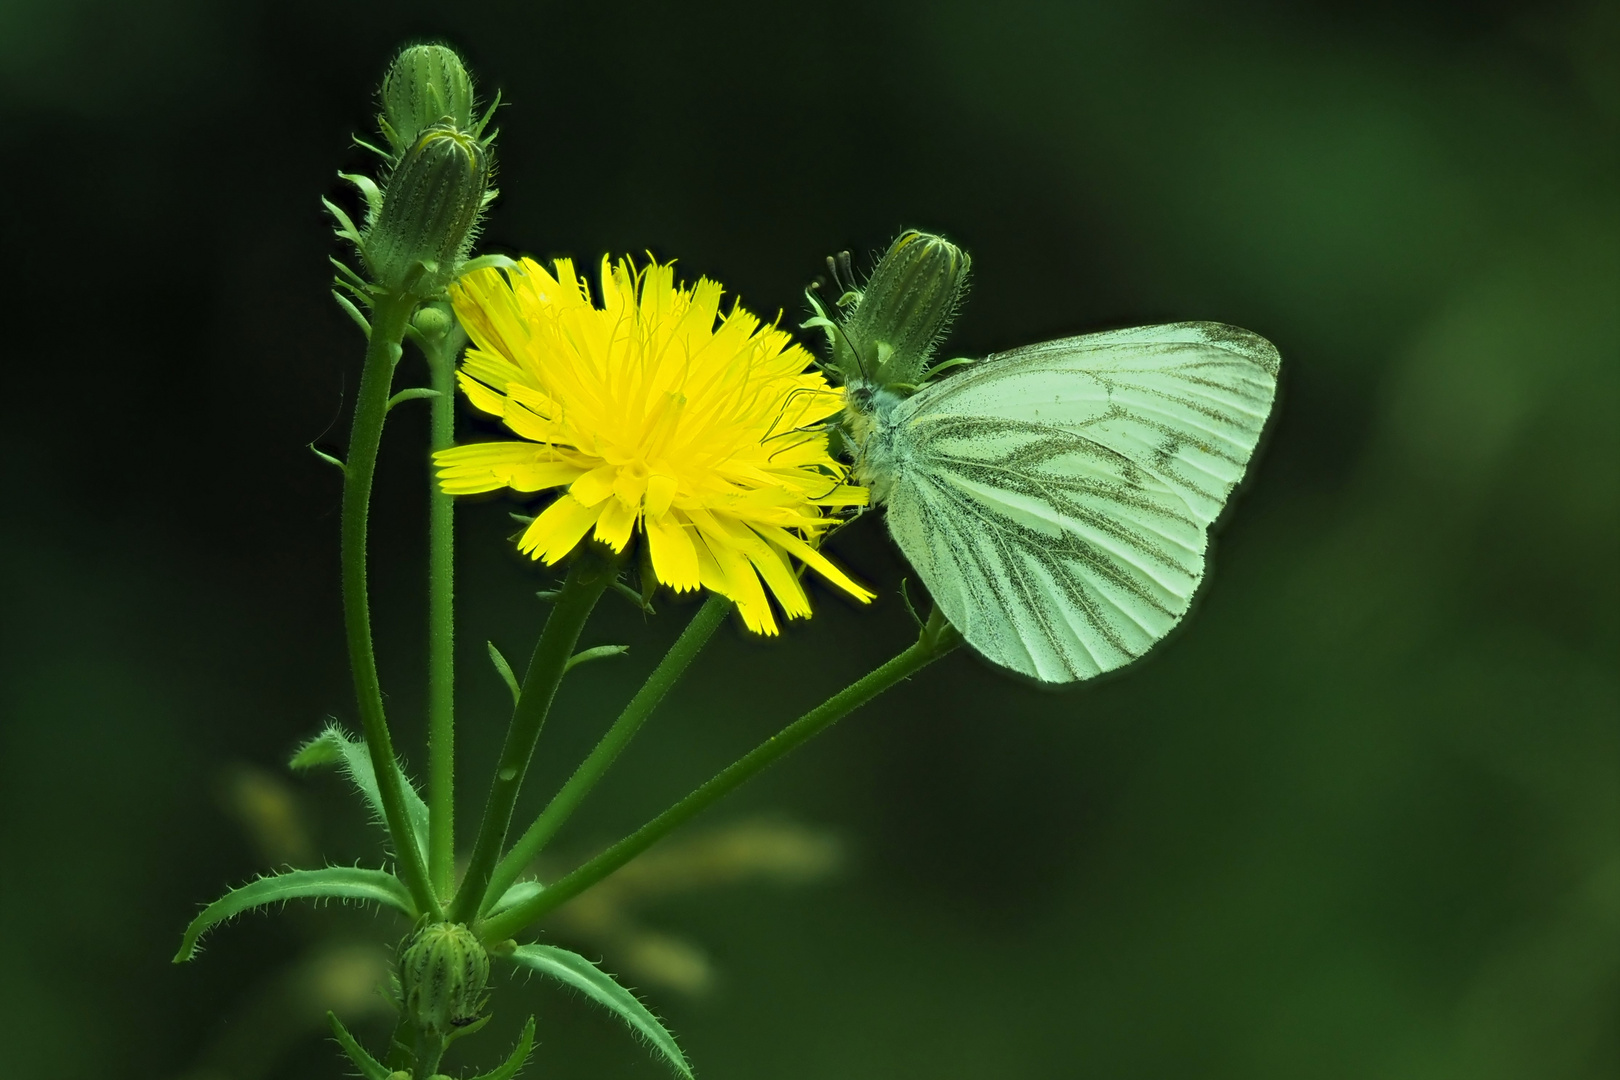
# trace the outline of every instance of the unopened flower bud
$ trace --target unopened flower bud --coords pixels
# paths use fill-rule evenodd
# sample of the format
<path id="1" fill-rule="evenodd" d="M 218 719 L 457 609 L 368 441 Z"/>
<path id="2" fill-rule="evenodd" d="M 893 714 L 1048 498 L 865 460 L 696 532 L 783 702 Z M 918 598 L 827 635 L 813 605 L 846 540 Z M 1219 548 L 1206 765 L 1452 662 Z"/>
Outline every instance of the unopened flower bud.
<path id="1" fill-rule="evenodd" d="M 475 237 L 490 176 L 489 154 L 476 137 L 449 125 L 434 125 L 423 131 L 390 176 L 384 190 L 381 210 L 363 238 L 364 257 L 375 281 L 389 291 L 427 297 L 439 293 L 453 280 Z"/>
<path id="2" fill-rule="evenodd" d="M 400 960 L 400 976 L 406 1017 L 419 1029 L 441 1037 L 475 1021 L 482 1007 L 490 968 L 488 954 L 476 936 L 464 924 L 434 923 L 422 927 L 410 940 Z"/>
<path id="3" fill-rule="evenodd" d="M 954 318 L 967 281 L 971 258 L 962 249 L 940 237 L 912 230 L 904 233 L 893 242 L 862 291 L 854 311 L 843 324 L 843 333 L 859 359 L 861 373 L 847 373 L 886 385 L 915 383 L 922 375 L 930 355 Z"/>
<path id="4" fill-rule="evenodd" d="M 397 157 L 404 154 L 424 130 L 436 124 L 445 123 L 462 130 L 470 130 L 473 124 L 474 95 L 471 79 L 456 51 L 442 45 L 417 45 L 405 49 L 396 57 L 384 79 L 381 91 L 382 106 L 381 125 Z"/>

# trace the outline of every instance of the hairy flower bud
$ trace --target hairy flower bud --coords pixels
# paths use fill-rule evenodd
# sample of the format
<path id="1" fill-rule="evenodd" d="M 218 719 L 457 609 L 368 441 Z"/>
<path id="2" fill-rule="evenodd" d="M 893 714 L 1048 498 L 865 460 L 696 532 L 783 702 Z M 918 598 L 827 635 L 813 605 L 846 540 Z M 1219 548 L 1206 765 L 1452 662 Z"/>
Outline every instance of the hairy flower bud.
<path id="1" fill-rule="evenodd" d="M 389 291 L 427 297 L 439 293 L 454 279 L 474 240 L 490 178 L 489 153 L 474 135 L 449 125 L 434 125 L 423 131 L 390 176 L 384 189 L 381 210 L 363 238 L 363 255 L 376 283 Z"/>
<path id="2" fill-rule="evenodd" d="M 862 371 L 846 374 L 887 385 L 916 383 L 923 373 L 931 353 L 953 319 L 966 286 L 971 261 L 965 251 L 940 237 L 912 230 L 899 236 L 879 263 L 841 330 L 855 353 Z"/>
<path id="3" fill-rule="evenodd" d="M 399 967 L 405 1014 L 418 1029 L 442 1037 L 476 1020 L 481 1009 L 490 969 L 488 954 L 476 936 L 463 924 L 441 923 L 425 925 L 413 935 L 402 954 Z"/>
<path id="4" fill-rule="evenodd" d="M 473 127 L 474 96 L 471 78 L 456 51 L 442 45 L 417 45 L 405 49 L 396 57 L 384 79 L 381 91 L 382 113 L 378 120 L 397 157 L 403 155 L 425 129 L 442 122 L 462 131 Z"/>

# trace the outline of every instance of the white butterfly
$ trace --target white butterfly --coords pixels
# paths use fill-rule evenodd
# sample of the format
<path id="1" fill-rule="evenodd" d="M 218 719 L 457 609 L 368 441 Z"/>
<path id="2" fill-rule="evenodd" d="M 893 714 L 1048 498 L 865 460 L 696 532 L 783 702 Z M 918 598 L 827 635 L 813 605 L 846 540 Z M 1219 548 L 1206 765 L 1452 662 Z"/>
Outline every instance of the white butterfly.
<path id="1" fill-rule="evenodd" d="M 1280 354 L 1267 340 L 1247 331 L 1216 323 L 1177 323 L 1074 337 L 995 354 L 906 397 L 861 367 L 846 372 L 847 429 L 856 447 L 856 475 L 886 508 L 890 533 L 945 615 L 975 649 L 998 664 L 1052 683 L 1080 680 L 1117 668 L 1144 654 L 1182 619 L 1204 573 L 1207 534 L 1254 452 L 1274 397 Z"/>

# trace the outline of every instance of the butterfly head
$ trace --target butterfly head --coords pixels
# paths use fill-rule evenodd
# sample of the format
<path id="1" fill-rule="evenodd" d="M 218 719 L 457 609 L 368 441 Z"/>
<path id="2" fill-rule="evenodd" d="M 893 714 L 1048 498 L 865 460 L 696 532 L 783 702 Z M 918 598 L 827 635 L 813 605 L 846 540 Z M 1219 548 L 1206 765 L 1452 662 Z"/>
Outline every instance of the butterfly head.
<path id="1" fill-rule="evenodd" d="M 822 328 L 828 336 L 832 364 L 848 386 L 864 383 L 903 391 L 916 388 L 926 376 L 933 351 L 948 329 L 964 296 L 971 260 L 965 251 L 941 237 L 909 229 L 891 244 L 863 288 L 857 286 L 847 252 L 828 260 L 832 289 L 837 294 L 828 305 L 815 287 L 806 294 L 816 316 L 803 325 Z"/>

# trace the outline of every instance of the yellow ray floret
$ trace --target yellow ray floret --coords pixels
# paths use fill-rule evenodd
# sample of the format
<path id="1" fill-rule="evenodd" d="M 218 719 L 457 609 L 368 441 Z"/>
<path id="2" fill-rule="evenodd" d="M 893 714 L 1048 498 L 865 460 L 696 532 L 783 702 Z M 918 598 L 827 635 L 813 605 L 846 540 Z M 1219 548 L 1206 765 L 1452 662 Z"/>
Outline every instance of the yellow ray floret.
<path id="1" fill-rule="evenodd" d="M 775 325 L 767 326 L 737 304 L 721 314 L 721 286 L 704 278 L 691 288 L 676 286 L 671 265 L 601 262 L 602 306 L 597 306 L 569 260 L 559 259 L 552 274 L 531 259 L 504 273 L 489 268 L 469 274 L 450 290 L 455 309 L 472 342 L 458 376 L 469 402 L 527 441 L 460 445 L 435 454 L 442 490 L 460 495 L 509 488 L 523 493 L 564 488 L 523 533 L 519 550 L 553 565 L 589 534 L 620 551 L 639 528 L 658 581 L 680 592 L 704 587 L 733 599 L 750 630 L 771 635 L 778 630 L 767 592 L 790 618 L 811 612 L 792 561 L 796 559 L 862 602 L 873 597 L 819 553 L 816 542 L 831 520 L 822 509 L 865 505 L 867 490 L 847 483 L 847 470 L 830 456 L 821 422 L 841 411 L 842 397 L 810 368 L 811 357 Z"/>

